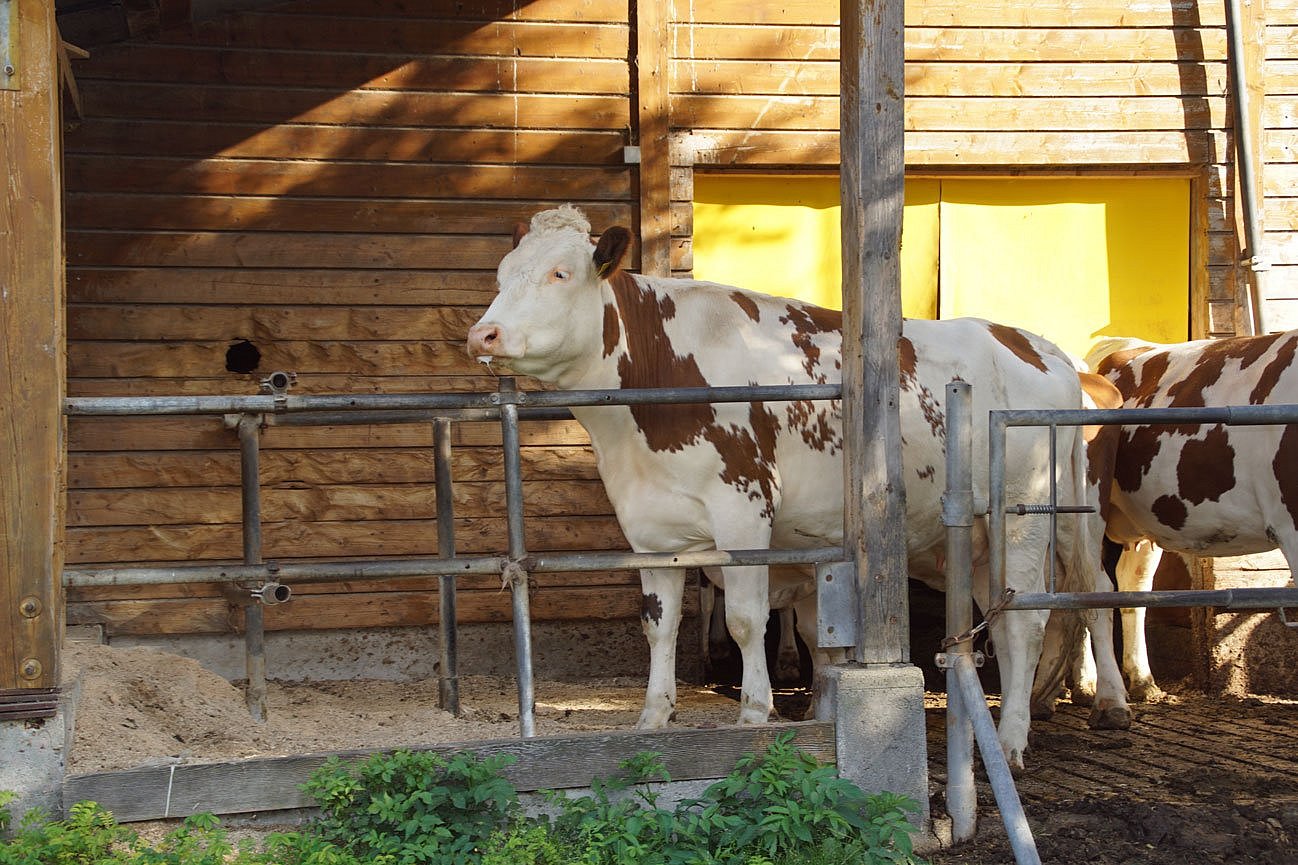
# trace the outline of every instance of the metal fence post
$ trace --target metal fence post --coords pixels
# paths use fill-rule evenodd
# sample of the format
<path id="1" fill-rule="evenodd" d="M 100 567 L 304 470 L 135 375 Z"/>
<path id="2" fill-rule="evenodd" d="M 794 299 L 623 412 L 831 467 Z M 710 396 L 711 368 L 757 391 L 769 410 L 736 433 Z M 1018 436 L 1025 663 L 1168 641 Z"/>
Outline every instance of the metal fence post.
<path id="1" fill-rule="evenodd" d="M 518 675 L 519 732 L 523 738 L 535 736 L 535 703 L 532 656 L 529 585 L 529 575 L 523 563 L 526 553 L 523 517 L 523 494 L 517 401 L 518 395 L 513 377 L 501 377 L 499 387 L 500 413 L 505 474 L 509 560 L 501 577 L 511 586 L 513 613 L 513 627 Z"/>
<path id="2" fill-rule="evenodd" d="M 461 715 L 458 675 L 458 647 L 456 595 L 457 589 L 455 574 L 440 574 L 439 579 L 439 639 L 440 659 L 439 682 L 439 706 L 457 717 Z M 451 423 L 449 419 L 439 418 L 433 422 L 438 543 L 438 556 L 444 559 L 453 559 L 455 553 Z"/>
<path id="3" fill-rule="evenodd" d="M 261 414 L 242 414 L 237 425 L 240 445 L 243 561 L 245 565 L 262 564 L 261 506 L 259 481 Z M 254 721 L 265 722 L 267 715 L 264 610 L 260 601 L 248 595 L 242 602 L 245 621 L 245 642 L 247 683 L 246 704 Z"/>

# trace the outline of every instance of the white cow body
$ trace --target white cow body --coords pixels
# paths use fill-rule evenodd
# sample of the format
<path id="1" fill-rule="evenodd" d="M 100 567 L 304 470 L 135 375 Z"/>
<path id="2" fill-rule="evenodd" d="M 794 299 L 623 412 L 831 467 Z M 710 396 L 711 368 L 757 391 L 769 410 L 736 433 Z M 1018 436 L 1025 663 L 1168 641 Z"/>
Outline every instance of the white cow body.
<path id="1" fill-rule="evenodd" d="M 469 336 L 469 353 L 570 389 L 801 384 L 840 380 L 841 314 L 802 303 L 711 283 L 633 275 L 619 269 L 630 232 L 612 227 L 593 249 L 586 220 L 572 208 L 540 213 L 498 269 L 500 293 Z M 573 408 L 573 413 L 590 434 L 603 480 L 627 539 L 636 551 L 819 547 L 842 543 L 843 458 L 838 403 L 791 403 Z M 907 321 L 901 343 L 901 415 L 907 502 L 907 543 L 912 575 L 939 589 L 945 531 L 940 519 L 944 474 L 944 388 L 955 377 L 974 383 L 975 453 L 986 449 L 986 412 L 995 407 L 1080 407 L 1080 390 L 1074 368 L 1063 352 L 1038 337 L 978 320 Z M 726 595 L 726 623 L 744 658 L 740 723 L 765 723 L 773 706 L 762 640 L 773 593 L 789 594 L 791 576 L 770 576 L 765 567 L 730 567 L 720 571 Z M 675 639 L 680 618 L 683 571 L 664 569 L 643 571 L 644 623 L 651 650 L 651 667 L 641 727 L 662 727 L 675 711 Z M 999 735 L 1010 760 L 1019 765 L 1027 744 L 1029 696 L 1047 614 L 1036 611 L 1002 615 L 992 629 L 1000 652 L 1004 696 Z M 1036 503 L 1049 500 L 1048 443 L 1043 431 L 1011 433 L 1011 464 L 1006 480 L 1008 501 Z M 1042 517 L 1008 518 L 1008 584 L 1022 590 L 1041 590 L 1050 523 Z M 1099 567 L 1098 530 L 1088 534 L 1084 518 L 1062 518 L 1059 544 L 1068 580 L 1087 591 L 1108 582 Z M 1060 488 L 1076 501 L 1086 496 L 1081 437 L 1062 430 Z M 986 463 L 975 461 L 975 496 L 986 501 Z M 800 603 L 799 619 L 814 624 L 814 593 L 805 591 Z M 976 598 L 987 609 L 985 566 L 976 575 Z M 1120 690 L 1104 699 L 1125 702 Z"/>
<path id="2" fill-rule="evenodd" d="M 1124 591 L 1149 591 L 1163 548 L 1198 556 L 1234 556 L 1281 549 L 1291 569 L 1298 563 L 1298 426 L 1238 426 L 1184 424 L 1172 426 L 1123 426 L 1118 445 L 1107 534 L 1124 547 L 1117 569 L 1118 587 Z M 1280 334 L 1164 345 L 1123 338 L 1102 340 L 1089 354 L 1086 362 L 1118 388 L 1125 408 L 1155 408 L 1298 403 L 1298 369 L 1292 364 L 1298 345 L 1298 330 Z M 1150 670 L 1144 634 L 1144 608 L 1123 609 L 1124 665 L 1133 696 L 1146 699 L 1159 693 Z"/>

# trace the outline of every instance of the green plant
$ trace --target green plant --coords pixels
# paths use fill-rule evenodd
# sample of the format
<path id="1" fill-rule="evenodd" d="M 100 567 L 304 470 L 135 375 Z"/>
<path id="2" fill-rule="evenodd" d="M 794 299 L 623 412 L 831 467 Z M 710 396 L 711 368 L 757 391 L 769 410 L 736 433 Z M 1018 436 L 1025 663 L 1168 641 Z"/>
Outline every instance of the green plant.
<path id="1" fill-rule="evenodd" d="M 409 865 L 416 863 L 467 865 L 478 862 L 480 851 L 491 836 L 511 822 L 519 809 L 516 789 L 498 773 L 513 761 L 512 756 L 481 759 L 465 751 L 446 758 L 431 752 L 400 751 L 374 756 L 352 768 L 333 758 L 313 774 L 304 788 L 317 801 L 323 814 L 310 826 L 313 834 L 364 861 Z"/>

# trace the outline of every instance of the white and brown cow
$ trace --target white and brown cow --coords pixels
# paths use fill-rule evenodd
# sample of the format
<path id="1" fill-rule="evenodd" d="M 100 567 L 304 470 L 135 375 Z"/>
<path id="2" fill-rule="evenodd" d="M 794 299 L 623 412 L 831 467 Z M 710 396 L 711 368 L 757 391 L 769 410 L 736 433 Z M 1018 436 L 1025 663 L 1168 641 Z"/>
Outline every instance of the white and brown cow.
<path id="1" fill-rule="evenodd" d="M 613 226 L 592 245 L 589 222 L 573 207 L 541 212 L 515 233 L 515 248 L 498 265 L 499 294 L 468 336 L 468 353 L 567 389 L 818 384 L 840 379 L 841 313 L 714 283 L 633 275 L 621 268 L 631 239 L 628 229 Z M 589 432 L 609 497 L 632 548 L 641 551 L 818 547 L 842 543 L 843 444 L 838 403 L 797 402 L 574 408 L 573 413 Z M 1056 347 L 1031 334 L 976 319 L 939 322 L 909 321 L 899 342 L 908 542 L 912 576 L 942 588 L 939 563 L 946 533 L 940 518 L 944 476 L 944 387 L 956 377 L 973 383 L 976 448 L 986 448 L 987 410 L 1000 407 L 1078 408 L 1081 394 L 1073 365 Z M 726 594 L 726 623 L 744 661 L 739 723 L 765 723 L 773 707 L 763 639 L 772 597 L 790 592 L 766 567 L 728 567 L 720 572 Z M 641 728 L 663 727 L 671 718 L 676 701 L 675 651 L 685 576 L 677 568 L 642 571 L 644 629 L 650 644 L 651 665 Z M 993 627 L 1001 664 L 1004 701 L 998 734 L 1010 761 L 1019 766 L 1027 745 L 1029 696 L 1047 614 L 1027 610 L 999 617 Z M 1006 488 L 1012 502 L 1048 501 L 1051 474 L 1046 436 L 1038 431 L 1015 431 Z M 1039 517 L 1009 517 L 1008 582 L 1020 590 L 1041 590 L 1050 523 Z M 1085 539 L 1084 518 L 1063 519 L 1058 540 L 1072 583 L 1088 590 L 1098 584 L 1099 554 Z M 1081 437 L 1067 437 L 1058 474 L 1061 489 L 1078 500 L 1086 495 Z M 814 592 L 798 603 L 800 621 L 814 624 Z M 987 608 L 985 566 L 975 584 L 978 602 Z M 986 501 L 986 468 L 976 471 L 976 496 Z M 1121 689 L 1109 698 L 1126 705 Z"/>
<path id="2" fill-rule="evenodd" d="M 1280 549 L 1292 569 L 1298 558 L 1298 425 L 1242 426 L 1184 424 L 1156 426 L 1123 426 L 1119 437 L 1107 534 L 1124 547 L 1116 572 L 1120 591 L 1148 591 L 1163 549 L 1199 556 L 1234 556 Z M 1192 407 L 1298 403 L 1298 369 L 1294 364 L 1298 330 L 1280 334 L 1199 341 L 1168 345 L 1123 338 L 1102 339 L 1087 356 L 1087 364 L 1115 385 L 1126 408 Z M 1144 608 L 1123 609 L 1123 665 L 1133 697 L 1144 699 L 1159 693 L 1150 670 L 1144 635 Z"/>

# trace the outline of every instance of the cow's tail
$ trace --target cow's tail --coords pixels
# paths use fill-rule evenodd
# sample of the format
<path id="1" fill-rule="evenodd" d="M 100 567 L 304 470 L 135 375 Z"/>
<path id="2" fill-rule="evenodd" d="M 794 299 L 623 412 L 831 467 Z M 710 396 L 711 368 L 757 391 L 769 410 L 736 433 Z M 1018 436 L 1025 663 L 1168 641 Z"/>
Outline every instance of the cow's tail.
<path id="1" fill-rule="evenodd" d="M 1061 496 L 1060 504 L 1068 504 L 1063 495 L 1079 505 L 1096 507 L 1095 513 L 1060 516 L 1056 536 L 1056 592 L 1090 592 L 1095 588 L 1103 540 L 1103 522 L 1098 510 L 1098 488 L 1089 482 L 1087 451 L 1082 426 L 1057 428 L 1069 439 L 1067 466 L 1070 482 L 1059 485 Z M 1044 656 L 1036 674 L 1032 698 L 1033 705 L 1051 703 L 1062 688 L 1066 676 L 1081 646 L 1090 616 L 1080 610 L 1053 610 L 1048 628 L 1053 632 L 1048 639 L 1059 641 L 1058 649 Z"/>
<path id="2" fill-rule="evenodd" d="M 1117 352 L 1141 348 L 1148 348 L 1157 344 L 1139 338 L 1115 336 L 1117 337 L 1102 337 L 1096 341 L 1086 353 L 1082 362 L 1084 366 L 1080 371 L 1088 371 L 1095 372 L 1104 359 Z"/>

